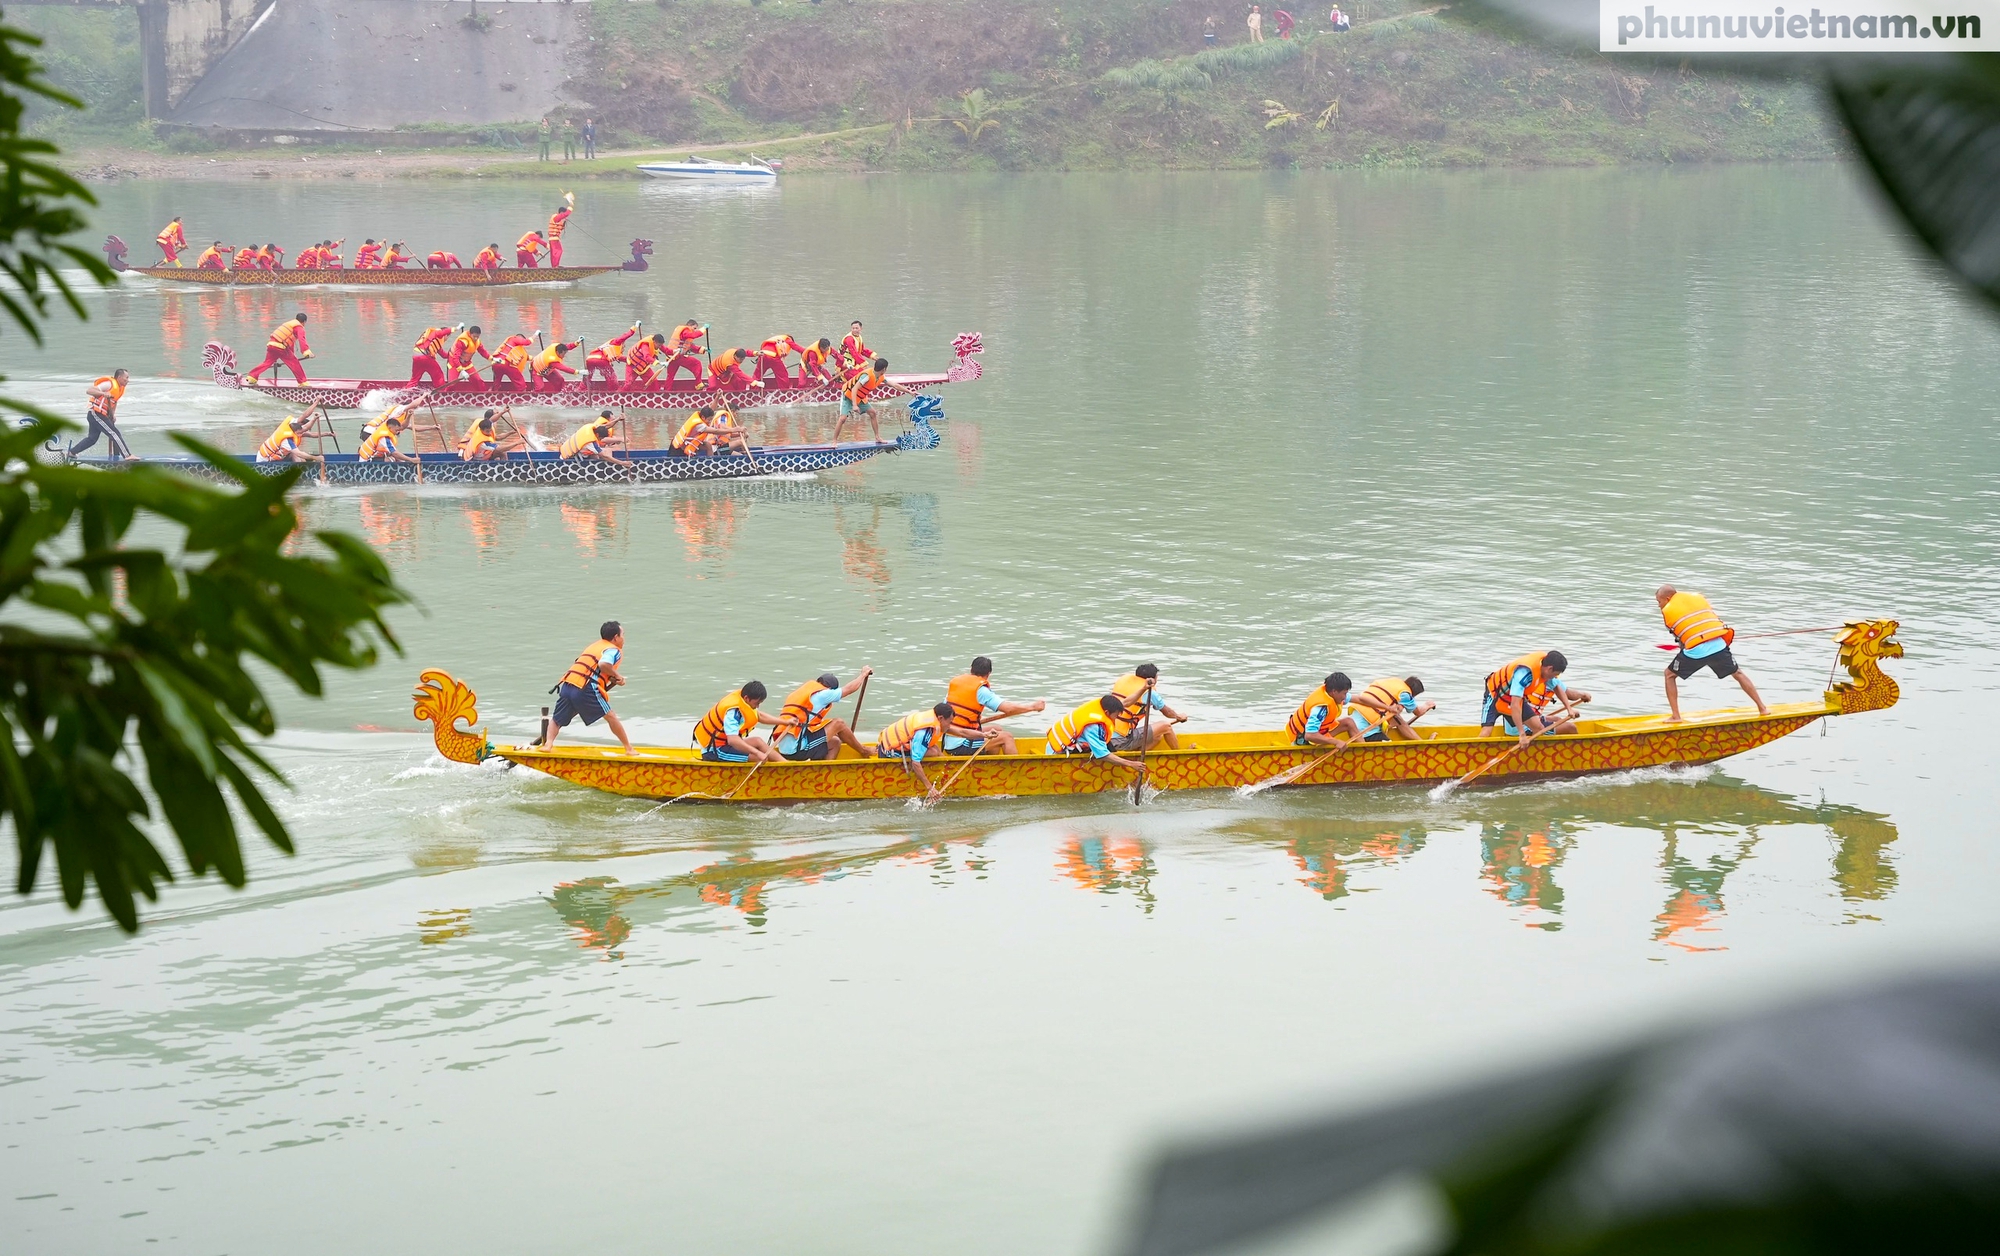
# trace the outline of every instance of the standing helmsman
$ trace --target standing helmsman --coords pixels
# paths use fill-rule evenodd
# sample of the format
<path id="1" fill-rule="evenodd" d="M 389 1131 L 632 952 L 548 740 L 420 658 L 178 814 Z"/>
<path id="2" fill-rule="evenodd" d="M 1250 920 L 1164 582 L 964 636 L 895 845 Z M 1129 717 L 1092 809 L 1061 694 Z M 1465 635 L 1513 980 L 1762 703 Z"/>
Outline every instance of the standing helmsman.
<path id="1" fill-rule="evenodd" d="M 634 749 L 621 723 L 608 702 L 609 689 L 627 683 L 619 670 L 624 642 L 622 627 L 617 621 L 607 621 L 600 626 L 600 638 L 580 654 L 551 692 L 557 695 L 556 705 L 543 730 L 543 735 L 538 744 L 544 749 L 553 748 L 560 731 L 575 719 L 581 718 L 586 727 L 604 719 L 629 755 Z"/>
<path id="2" fill-rule="evenodd" d="M 1761 716 L 1770 712 L 1748 675 L 1738 666 L 1730 649 L 1735 635 L 1703 596 L 1664 584 L 1655 593 L 1666 628 L 1673 634 L 1680 649 L 1665 669 L 1665 694 L 1670 710 L 1669 723 L 1681 722 L 1677 681 L 1691 677 L 1704 668 L 1710 669 L 1719 680 L 1733 677 L 1756 705 Z"/>
<path id="3" fill-rule="evenodd" d="M 123 460 L 132 456 L 116 425 L 116 409 L 129 384 L 129 372 L 121 367 L 111 376 L 97 378 L 88 390 L 87 418 L 89 429 L 85 438 L 70 445 L 68 452 L 71 458 L 91 447 L 102 437 L 106 438 L 112 458 Z"/>

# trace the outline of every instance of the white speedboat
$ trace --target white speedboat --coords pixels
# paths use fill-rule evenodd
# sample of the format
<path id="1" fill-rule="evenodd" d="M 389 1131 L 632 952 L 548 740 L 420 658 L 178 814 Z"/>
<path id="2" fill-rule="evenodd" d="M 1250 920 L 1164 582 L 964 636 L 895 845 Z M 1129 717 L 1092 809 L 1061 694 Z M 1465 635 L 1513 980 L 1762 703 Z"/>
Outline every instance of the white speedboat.
<path id="1" fill-rule="evenodd" d="M 641 163 L 636 167 L 649 177 L 712 183 L 767 182 L 776 180 L 777 168 L 757 158 L 740 161 L 721 161 L 700 156 L 690 156 L 687 160 Z"/>

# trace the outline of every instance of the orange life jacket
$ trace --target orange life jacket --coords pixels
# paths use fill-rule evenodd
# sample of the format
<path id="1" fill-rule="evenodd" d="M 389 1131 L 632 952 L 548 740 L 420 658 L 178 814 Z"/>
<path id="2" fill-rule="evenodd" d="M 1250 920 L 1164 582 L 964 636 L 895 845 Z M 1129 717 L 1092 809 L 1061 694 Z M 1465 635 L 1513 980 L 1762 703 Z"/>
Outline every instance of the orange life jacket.
<path id="1" fill-rule="evenodd" d="M 474 268 L 487 269 L 497 268 L 501 261 L 501 254 L 497 249 L 489 247 L 481 250 L 475 259 Z"/>
<path id="2" fill-rule="evenodd" d="M 830 351 L 822 351 L 815 344 L 803 347 L 800 351 L 803 368 L 809 372 L 823 369 Z"/>
<path id="3" fill-rule="evenodd" d="M 517 242 L 517 251 L 539 252 L 545 243 L 537 231 L 530 231 Z"/>
<path id="4" fill-rule="evenodd" d="M 779 716 L 779 733 L 794 734 L 803 731 L 806 735 L 821 732 L 831 720 L 830 709 L 815 714 L 811 701 L 819 694 L 831 688 L 814 679 L 794 690 L 786 699 Z"/>
<path id="5" fill-rule="evenodd" d="M 459 366 L 469 366 L 475 354 L 484 353 L 484 347 L 480 340 L 469 332 L 460 333 L 452 342 L 448 355 L 448 360 L 451 364 Z"/>
<path id="6" fill-rule="evenodd" d="M 743 361 L 743 354 L 740 349 L 732 348 L 713 360 L 711 368 L 711 374 L 713 378 L 720 379 Z"/>
<path id="7" fill-rule="evenodd" d="M 686 453 L 692 452 L 691 444 L 699 443 L 701 438 L 696 435 L 696 428 L 702 425 L 703 421 L 698 413 L 693 413 L 680 427 L 670 442 L 670 448 Z"/>
<path id="8" fill-rule="evenodd" d="M 1318 727 L 1310 731 L 1328 733 L 1330 725 L 1336 723 L 1341 716 L 1341 703 L 1330 694 L 1323 681 L 1300 705 L 1287 722 L 1286 731 L 1295 743 L 1308 733 L 1308 722 L 1315 707 L 1324 707 L 1326 711 Z"/>
<path id="9" fill-rule="evenodd" d="M 272 348 L 289 349 L 297 342 L 302 333 L 303 324 L 297 318 L 287 320 L 272 332 L 267 345 Z"/>
<path id="10" fill-rule="evenodd" d="M 571 346 L 565 342 L 557 342 L 536 353 L 532 360 L 534 374 L 540 375 L 554 367 L 567 367 L 567 363 L 563 361 L 563 355 Z"/>
<path id="11" fill-rule="evenodd" d="M 566 672 L 559 683 L 573 685 L 581 689 L 589 689 L 594 683 L 600 695 L 608 696 L 609 683 L 600 670 L 604 653 L 617 648 L 609 640 L 599 639 L 579 655 Z"/>
<path id="12" fill-rule="evenodd" d="M 1718 639 L 1733 644 L 1734 632 L 1721 619 L 1703 596 L 1687 592 L 1677 592 L 1662 609 L 1663 622 L 1685 651 Z"/>
<path id="13" fill-rule="evenodd" d="M 630 369 L 643 371 L 658 359 L 659 351 L 649 336 L 639 341 L 623 352 Z"/>
<path id="14" fill-rule="evenodd" d="M 258 256 L 255 249 L 248 247 L 244 247 L 237 250 L 231 263 L 235 269 L 252 269 L 256 267 Z"/>
<path id="15" fill-rule="evenodd" d="M 414 344 L 413 352 L 423 354 L 436 354 L 453 334 L 453 328 L 446 326 L 434 326 L 426 330 Z"/>
<path id="16" fill-rule="evenodd" d="M 899 756 L 907 754 L 912 747 L 918 733 L 926 729 L 935 730 L 940 729 L 940 721 L 933 710 L 923 710 L 905 715 L 885 729 L 878 737 L 878 749 Z"/>
<path id="17" fill-rule="evenodd" d="M 224 264 L 223 257 L 220 251 L 211 245 L 199 255 L 197 262 L 197 268 L 221 268 Z"/>
<path id="18" fill-rule="evenodd" d="M 525 371 L 530 365 L 532 341 L 523 336 L 516 335 L 503 342 L 493 355 L 494 360 L 506 363 L 519 371 Z"/>
<path id="19" fill-rule="evenodd" d="M 721 749 L 727 747 L 726 716 L 732 710 L 740 713 L 742 721 L 738 736 L 748 736 L 757 725 L 760 715 L 737 690 L 728 694 L 705 714 L 695 727 L 694 740 L 701 749 Z"/>
<path id="20" fill-rule="evenodd" d="M 699 325 L 691 323 L 685 323 L 675 328 L 670 338 L 669 351 L 677 351 L 687 348 L 692 348 L 702 337 L 704 333 Z"/>
<path id="21" fill-rule="evenodd" d="M 985 709 L 977 697 L 979 689 L 990 685 L 990 678 L 967 673 L 952 679 L 948 685 L 947 700 L 953 711 L 953 722 L 963 728 L 972 729 L 981 728 Z"/>
<path id="22" fill-rule="evenodd" d="M 356 252 L 356 268 L 374 268 L 379 265 L 383 246 L 375 244 L 365 244 Z"/>
<path id="23" fill-rule="evenodd" d="M 1123 677 L 1112 686 L 1110 692 L 1125 704 L 1126 710 L 1119 715 L 1109 717 L 1109 726 L 1116 735 L 1123 736 L 1133 731 L 1145 716 L 1146 711 L 1140 704 L 1142 695 L 1149 699 L 1156 682 L 1139 677 L 1134 673 Z"/>
<path id="24" fill-rule="evenodd" d="M 1403 697 L 1411 693 L 1405 678 L 1390 677 L 1374 681 L 1363 690 L 1363 695 L 1373 699 L 1386 709 L 1393 710 L 1401 707 Z"/>
<path id="25" fill-rule="evenodd" d="M 584 425 L 571 434 L 561 445 L 559 457 L 563 459 L 570 459 L 578 456 L 586 449 L 597 449 L 603 440 L 609 436 L 610 425 L 601 421 Z"/>
<path id="26" fill-rule="evenodd" d="M 1486 681 L 1485 692 L 1496 700 L 1496 704 L 1506 700 L 1515 670 L 1525 667 L 1531 672 L 1531 679 L 1522 697 L 1529 707 L 1540 707 L 1549 697 L 1549 678 L 1545 668 L 1546 651 L 1522 656 L 1490 674 Z"/>
<path id="27" fill-rule="evenodd" d="M 381 460 L 388 452 L 399 452 L 395 441 L 400 429 L 400 424 L 390 421 L 382 421 L 362 444 L 358 452 L 360 461 Z"/>
<path id="28" fill-rule="evenodd" d="M 778 357 L 801 351 L 800 346 L 789 334 L 781 334 L 764 340 L 760 347 L 760 353 Z"/>
<path id="29" fill-rule="evenodd" d="M 857 365 L 873 361 L 874 353 L 865 344 L 862 338 L 852 333 L 842 339 L 839 347 L 842 354 Z"/>
<path id="30" fill-rule="evenodd" d="M 267 462 L 283 460 L 287 444 L 297 446 L 297 433 L 294 425 L 296 418 L 288 416 L 260 446 L 256 455 L 257 460 Z"/>
<path id="31" fill-rule="evenodd" d="M 572 211 L 565 209 L 552 215 L 549 221 L 547 235 L 550 240 L 555 240 L 560 238 L 566 226 L 567 219 Z"/>
<path id="32" fill-rule="evenodd" d="M 1076 753 L 1086 748 L 1084 737 L 1088 728 L 1094 725 L 1104 728 L 1107 741 L 1111 735 L 1111 719 L 1102 707 L 1101 699 L 1093 698 L 1057 722 L 1047 735 L 1046 748 L 1049 753 L 1064 754 Z"/>
<path id="33" fill-rule="evenodd" d="M 497 422 L 482 416 L 474 421 L 461 442 L 459 450 L 462 459 L 469 460 L 484 446 L 490 444 L 498 445 Z"/>
<path id="34" fill-rule="evenodd" d="M 593 351 L 590 356 L 600 356 L 611 362 L 622 361 L 625 356 L 625 345 L 637 333 L 634 329 L 606 342 Z"/>
<path id="35" fill-rule="evenodd" d="M 156 241 L 164 245 L 171 244 L 178 248 L 185 248 L 186 244 L 182 223 L 177 222 L 171 223 L 156 236 Z"/>
<path id="36" fill-rule="evenodd" d="M 844 389 L 845 395 L 856 405 L 862 404 L 882 385 L 884 378 L 883 374 L 870 368 L 847 383 Z"/>
<path id="37" fill-rule="evenodd" d="M 93 382 L 93 387 L 108 387 L 108 395 L 90 397 L 89 408 L 92 412 L 107 418 L 113 416 L 117 405 L 126 390 L 126 386 L 117 383 L 115 376 L 97 377 Z"/>

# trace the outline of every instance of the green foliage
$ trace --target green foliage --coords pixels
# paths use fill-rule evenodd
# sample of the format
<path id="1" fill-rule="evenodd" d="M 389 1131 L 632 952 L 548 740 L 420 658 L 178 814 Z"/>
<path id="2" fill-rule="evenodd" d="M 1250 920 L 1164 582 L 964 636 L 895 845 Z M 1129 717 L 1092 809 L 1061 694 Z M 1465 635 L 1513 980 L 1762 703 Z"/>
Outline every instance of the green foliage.
<path id="1" fill-rule="evenodd" d="M 142 133 L 144 121 L 143 81 L 139 24 L 135 8 L 73 9 L 52 5 L 18 7 L 10 16 L 10 23 L 43 40 L 36 56 L 49 83 L 84 104 L 82 111 L 52 102 L 29 105 L 24 130 L 59 143 L 80 136 L 135 139 Z"/>
<path id="2" fill-rule="evenodd" d="M 10 820 L 19 846 L 18 892 L 35 888 L 45 851 L 52 850 L 64 900 L 78 907 L 89 884 L 124 929 L 138 928 L 135 892 L 152 900 L 173 871 L 139 824 L 159 812 L 195 876 L 214 871 L 234 887 L 246 879 L 237 823 L 223 789 L 274 845 L 290 852 L 291 840 L 251 773 L 283 779 L 244 739 L 240 728 L 268 737 L 277 728 L 272 710 L 247 664 L 255 658 L 312 696 L 322 692 L 321 664 L 353 669 L 373 665 L 377 638 L 395 644 L 380 612 L 405 600 L 378 557 L 358 539 L 334 531 L 315 534 L 323 553 L 299 556 L 284 552 L 298 521 L 285 496 L 304 468 L 268 478 L 186 437 L 177 441 L 240 481 L 233 493 L 147 466 L 113 472 L 37 463 L 36 449 L 60 429 L 53 416 L 35 415 L 35 422 L 0 437 L 0 610 L 18 601 L 39 611 L 32 624 L 0 620 L 0 815 Z M 178 551 L 126 544 L 133 524 L 142 519 L 166 524 L 181 534 Z"/>
<path id="3" fill-rule="evenodd" d="M 1129 66 L 1114 69 L 1104 74 L 1104 80 L 1118 87 L 1129 89 L 1149 89 L 1172 93 L 1198 91 L 1212 86 L 1213 79 L 1188 59 L 1161 61 L 1146 59 Z"/>
<path id="4" fill-rule="evenodd" d="M 1212 86 L 1218 79 L 1264 71 L 1298 59 L 1312 41 L 1308 37 L 1294 40 L 1236 44 L 1207 49 L 1190 56 L 1163 61 L 1146 59 L 1104 73 L 1103 80 L 1120 88 L 1157 90 L 1170 93 L 1198 91 Z"/>
<path id="5" fill-rule="evenodd" d="M 960 99 L 961 117 L 950 120 L 952 124 L 960 133 L 967 148 L 974 147 L 986 131 L 999 129 L 1000 123 L 987 115 L 988 109 L 986 93 L 983 89 L 974 89 L 964 93 Z"/>
<path id="6" fill-rule="evenodd" d="M 257 660 L 309 695 L 321 693 L 321 664 L 355 669 L 373 664 L 378 640 L 395 645 L 381 612 L 406 599 L 378 557 L 357 539 L 338 533 L 317 533 L 319 552 L 301 556 L 286 551 L 299 522 L 285 498 L 303 467 L 269 478 L 189 439 L 180 443 L 238 481 L 233 493 L 144 466 L 112 472 L 43 464 L 38 458 L 63 422 L 1 399 L 28 422 L 0 421 L 0 827 L 10 827 L 18 844 L 18 892 L 33 891 L 48 852 L 66 902 L 79 906 L 89 885 L 124 929 L 138 928 L 135 894 L 152 899 L 174 872 L 141 824 L 158 818 L 171 830 L 191 872 L 242 885 L 245 873 L 235 809 L 283 851 L 291 840 L 252 774 L 282 779 L 242 736 L 275 732 L 274 714 L 248 667 Z M 0 304 L 18 330 L 39 343 L 52 291 L 81 317 L 85 312 L 57 266 L 67 260 L 107 284 L 113 278 L 100 260 L 62 239 L 86 225 L 80 208 L 94 203 L 86 189 L 55 164 L 53 144 L 21 136 L 25 97 L 77 105 L 46 81 L 30 53 L 38 39 L 0 25 L 0 269 L 13 283 L 0 291 Z M 176 550 L 126 543 L 136 526 L 140 535 L 177 534 Z"/>

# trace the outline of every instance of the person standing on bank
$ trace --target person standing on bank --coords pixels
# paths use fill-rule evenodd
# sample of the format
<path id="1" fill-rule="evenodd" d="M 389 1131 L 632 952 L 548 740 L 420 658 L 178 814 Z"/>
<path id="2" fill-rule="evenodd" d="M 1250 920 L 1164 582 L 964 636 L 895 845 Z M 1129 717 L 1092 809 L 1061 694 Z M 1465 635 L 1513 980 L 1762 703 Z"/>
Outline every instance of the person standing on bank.
<path id="1" fill-rule="evenodd" d="M 85 438 L 70 445 L 67 452 L 72 457 L 94 446 L 101 436 L 107 440 L 111 456 L 118 460 L 130 459 L 132 455 L 116 425 L 116 409 L 129 384 L 129 372 L 121 367 L 111 376 L 97 378 L 89 388 L 87 413 L 88 431 Z"/>
<path id="2" fill-rule="evenodd" d="M 552 124 L 549 117 L 543 116 L 538 125 L 538 137 L 539 153 L 538 160 L 544 162 L 549 161 L 552 137 Z"/>
<path id="3" fill-rule="evenodd" d="M 1718 679 L 1734 678 L 1755 704 L 1761 717 L 1770 712 L 1748 675 L 1738 666 L 1731 652 L 1734 634 L 1701 594 L 1678 591 L 1673 585 L 1662 585 L 1655 593 L 1665 626 L 1673 634 L 1680 649 L 1665 669 L 1665 696 L 1670 709 L 1669 724 L 1682 722 L 1678 699 L 1678 681 L 1691 677 L 1704 668 L 1710 669 Z"/>
<path id="4" fill-rule="evenodd" d="M 582 128 L 583 155 L 586 160 L 594 160 L 596 156 L 596 142 L 597 134 L 593 119 L 587 117 Z"/>
<path id="5" fill-rule="evenodd" d="M 1246 20 L 1253 43 L 1260 43 L 1264 42 L 1262 27 L 1262 16 L 1260 6 L 1252 5 Z"/>
<path id="6" fill-rule="evenodd" d="M 563 162 L 566 164 L 576 159 L 578 134 L 573 118 L 565 118 L 561 128 L 561 134 L 564 152 Z"/>
<path id="7" fill-rule="evenodd" d="M 557 702 L 537 744 L 544 749 L 553 748 L 560 732 L 574 719 L 581 718 L 586 728 L 602 718 L 619 739 L 626 753 L 633 753 L 633 747 L 621 722 L 612 710 L 608 698 L 609 690 L 627 683 L 619 670 L 624 642 L 622 627 L 617 621 L 607 621 L 600 626 L 600 639 L 580 654 L 551 692 L 556 694 Z"/>

